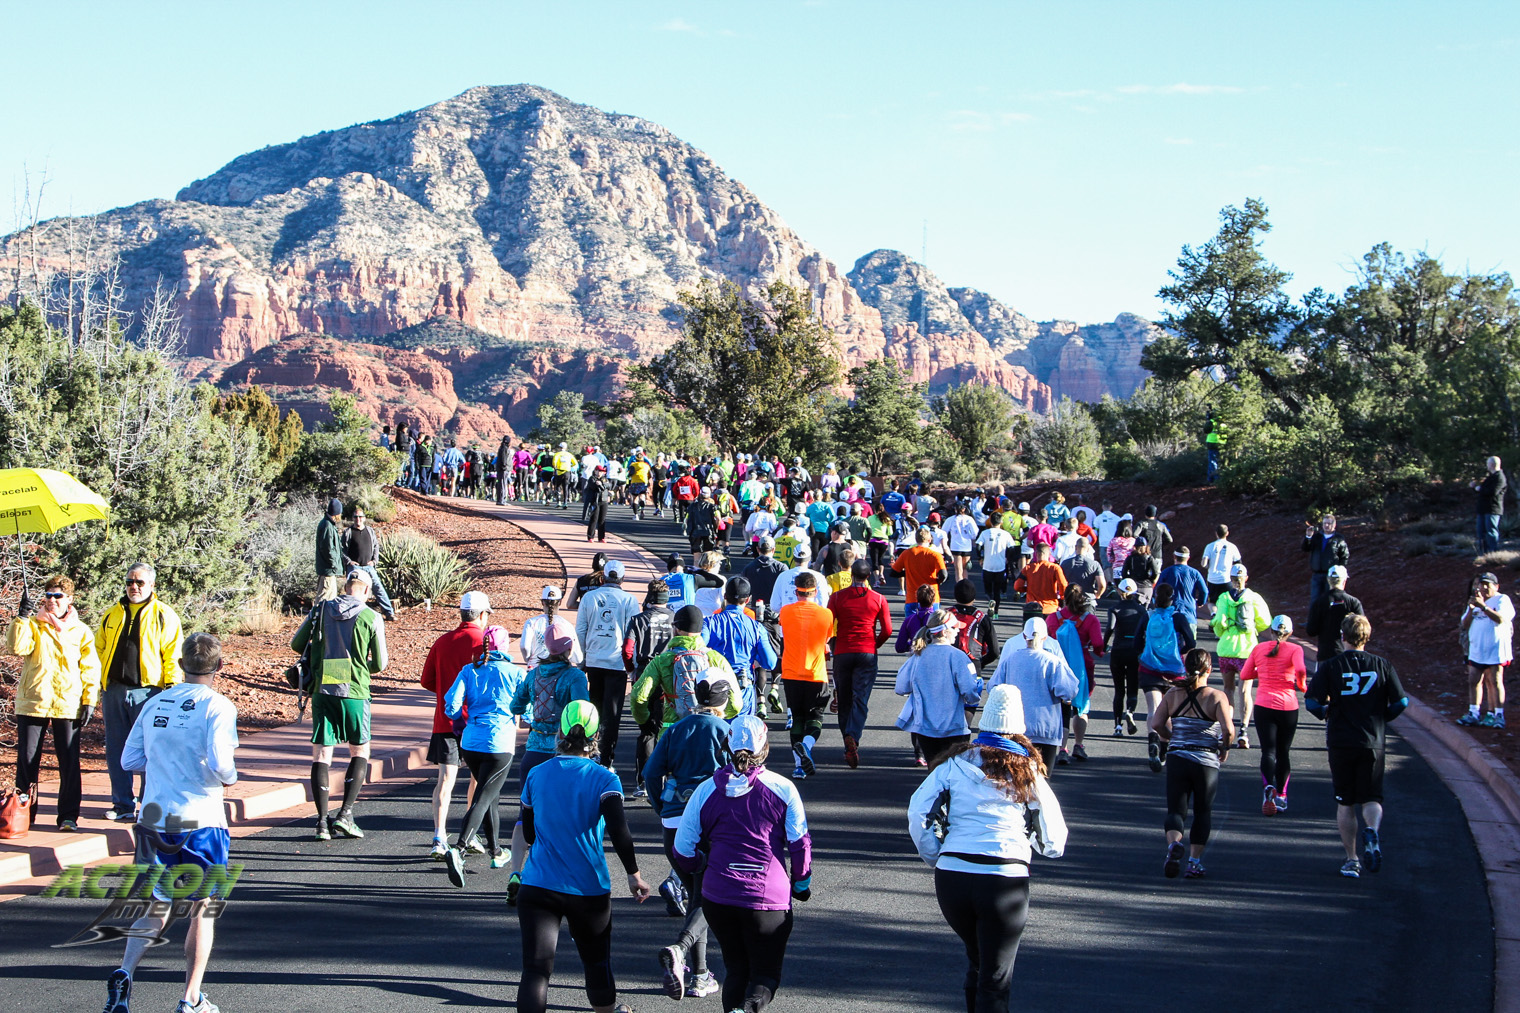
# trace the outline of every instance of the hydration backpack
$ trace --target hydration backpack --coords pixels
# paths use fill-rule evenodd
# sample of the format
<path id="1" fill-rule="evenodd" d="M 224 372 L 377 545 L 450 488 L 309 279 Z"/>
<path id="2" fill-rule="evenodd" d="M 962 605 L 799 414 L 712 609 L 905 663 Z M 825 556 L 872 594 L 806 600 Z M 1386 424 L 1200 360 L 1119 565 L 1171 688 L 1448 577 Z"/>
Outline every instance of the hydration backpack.
<path id="1" fill-rule="evenodd" d="M 695 686 L 709 665 L 706 649 L 700 647 L 692 649 L 685 649 L 675 652 L 672 667 L 672 680 L 675 721 L 686 717 L 699 707 L 695 694 Z"/>
<path id="2" fill-rule="evenodd" d="M 985 616 L 985 611 L 976 608 L 969 617 L 958 611 L 954 614 L 963 624 L 957 635 L 956 646 L 976 663 L 980 664 L 986 652 L 986 646 L 975 634 Z"/>

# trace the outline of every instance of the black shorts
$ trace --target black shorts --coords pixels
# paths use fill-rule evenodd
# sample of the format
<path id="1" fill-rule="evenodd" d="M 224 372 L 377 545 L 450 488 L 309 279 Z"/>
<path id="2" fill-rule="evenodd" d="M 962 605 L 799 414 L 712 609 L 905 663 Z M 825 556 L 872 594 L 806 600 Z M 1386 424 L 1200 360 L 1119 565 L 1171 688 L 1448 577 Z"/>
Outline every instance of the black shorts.
<path id="1" fill-rule="evenodd" d="M 1383 802 L 1384 750 L 1361 747 L 1329 747 L 1328 758 L 1334 795 L 1338 804 L 1347 806 Z"/>
<path id="2" fill-rule="evenodd" d="M 442 733 L 434 732 L 431 736 L 426 759 L 431 763 L 459 766 L 462 762 L 458 737 L 451 733 Z"/>

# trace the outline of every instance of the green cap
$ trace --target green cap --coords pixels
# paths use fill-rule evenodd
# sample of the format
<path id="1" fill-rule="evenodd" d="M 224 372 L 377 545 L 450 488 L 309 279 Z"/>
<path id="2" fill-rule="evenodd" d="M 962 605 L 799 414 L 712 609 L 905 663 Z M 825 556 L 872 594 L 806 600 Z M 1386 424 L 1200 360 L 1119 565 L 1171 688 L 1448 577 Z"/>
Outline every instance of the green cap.
<path id="1" fill-rule="evenodd" d="M 597 733 L 600 723 L 599 713 L 588 700 L 576 700 L 569 703 L 562 712 L 560 724 L 560 733 L 568 735 L 577 724 L 582 727 L 588 739 Z"/>

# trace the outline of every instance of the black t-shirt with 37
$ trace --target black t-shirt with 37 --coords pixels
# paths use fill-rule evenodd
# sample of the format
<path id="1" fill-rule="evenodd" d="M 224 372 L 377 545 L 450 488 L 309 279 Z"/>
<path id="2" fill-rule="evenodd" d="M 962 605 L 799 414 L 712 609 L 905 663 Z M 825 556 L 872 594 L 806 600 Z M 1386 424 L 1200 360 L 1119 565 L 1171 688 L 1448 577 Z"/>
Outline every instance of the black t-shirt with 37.
<path id="1" fill-rule="evenodd" d="M 1320 665 L 1310 683 L 1307 696 L 1330 704 L 1326 720 L 1326 741 L 1329 748 L 1362 748 L 1383 749 L 1385 742 L 1386 716 L 1389 705 L 1408 702 L 1393 665 L 1387 660 L 1360 650 L 1348 650 Z"/>

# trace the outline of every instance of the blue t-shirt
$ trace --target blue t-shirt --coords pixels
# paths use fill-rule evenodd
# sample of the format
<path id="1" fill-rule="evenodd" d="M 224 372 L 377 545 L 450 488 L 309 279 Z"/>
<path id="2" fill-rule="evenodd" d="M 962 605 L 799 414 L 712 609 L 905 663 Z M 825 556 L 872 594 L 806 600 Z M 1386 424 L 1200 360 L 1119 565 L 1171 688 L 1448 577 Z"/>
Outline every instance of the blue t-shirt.
<path id="1" fill-rule="evenodd" d="M 881 508 L 886 515 L 893 517 L 901 513 L 906 501 L 905 497 L 900 492 L 892 491 L 884 495 L 881 500 Z"/>
<path id="2" fill-rule="evenodd" d="M 588 757 L 555 756 L 531 769 L 521 794 L 523 806 L 533 809 L 535 839 L 522 873 L 522 884 L 579 896 L 610 894 L 611 884 L 603 846 L 605 823 L 599 811 L 602 799 L 612 794 L 622 798 L 619 777 Z M 543 806 L 535 806 L 533 800 L 538 797 L 545 799 Z"/>

